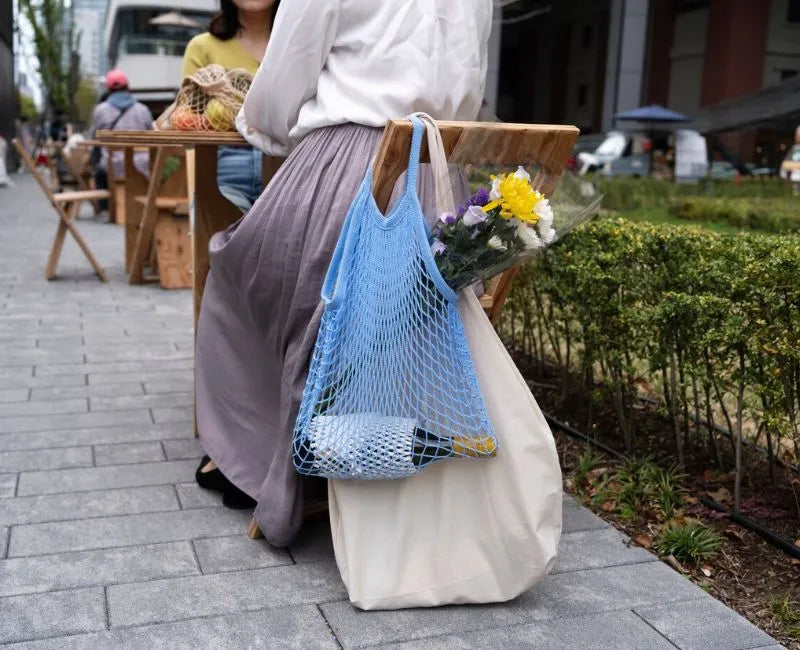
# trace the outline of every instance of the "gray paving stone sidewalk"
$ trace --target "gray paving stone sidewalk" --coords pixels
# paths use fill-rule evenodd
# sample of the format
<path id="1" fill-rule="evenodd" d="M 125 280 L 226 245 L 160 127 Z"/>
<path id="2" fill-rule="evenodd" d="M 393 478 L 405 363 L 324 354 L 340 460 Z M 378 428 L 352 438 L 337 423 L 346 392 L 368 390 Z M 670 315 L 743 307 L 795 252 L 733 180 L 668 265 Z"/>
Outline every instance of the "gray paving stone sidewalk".
<path id="1" fill-rule="evenodd" d="M 557 568 L 540 586 L 506 604 L 388 612 L 359 612 L 349 604 L 335 564 L 326 523 L 308 526 L 290 549 L 275 549 L 244 537 L 249 514 L 224 509 L 217 495 L 204 492 L 193 483 L 193 471 L 203 451 L 192 435 L 192 354 L 191 303 L 189 291 L 166 292 L 155 285 L 129 287 L 123 278 L 123 228 L 103 224 L 86 215 L 78 224 L 112 279 L 106 286 L 96 279 L 74 243 L 68 238 L 56 282 L 45 282 L 43 270 L 56 225 L 55 216 L 29 177 L 20 177 L 16 189 L 0 189 L 0 557 L 0 643 L 27 648 L 274 648 L 347 648 L 395 646 L 405 648 L 723 648 L 727 650 L 776 647 L 776 642 L 570 499 L 565 501 L 563 534 Z"/>

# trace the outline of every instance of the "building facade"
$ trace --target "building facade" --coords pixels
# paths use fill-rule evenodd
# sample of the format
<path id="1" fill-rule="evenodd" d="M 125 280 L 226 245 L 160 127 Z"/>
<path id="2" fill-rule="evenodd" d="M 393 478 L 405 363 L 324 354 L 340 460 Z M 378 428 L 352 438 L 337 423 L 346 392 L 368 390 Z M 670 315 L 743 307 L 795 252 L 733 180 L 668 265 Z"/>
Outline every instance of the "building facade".
<path id="1" fill-rule="evenodd" d="M 82 74 L 87 77 L 98 77 L 104 75 L 107 67 L 103 43 L 103 30 L 108 0 L 73 0 L 72 4 L 75 33 L 79 38 L 78 51 L 80 55 L 80 64 Z"/>
<path id="2" fill-rule="evenodd" d="M 500 118 L 509 121 L 571 123 L 580 127 L 583 133 L 598 133 L 614 127 L 614 114 L 640 105 L 658 103 L 691 116 L 710 107 L 746 96 L 800 74 L 800 0 L 546 0 L 520 0 L 504 4 L 500 36 L 496 107 Z M 724 135 L 720 140 L 748 160 L 757 160 L 767 147 L 778 147 L 778 139 L 763 130 Z"/>

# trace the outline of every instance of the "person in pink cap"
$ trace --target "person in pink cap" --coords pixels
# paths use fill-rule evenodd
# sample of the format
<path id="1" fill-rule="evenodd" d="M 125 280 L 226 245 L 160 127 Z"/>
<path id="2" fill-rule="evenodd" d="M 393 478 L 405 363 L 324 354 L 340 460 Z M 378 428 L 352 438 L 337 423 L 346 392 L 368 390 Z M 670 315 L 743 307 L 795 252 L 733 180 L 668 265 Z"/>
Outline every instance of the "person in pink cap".
<path id="1" fill-rule="evenodd" d="M 145 105 L 137 101 L 129 91 L 127 77 L 122 70 L 114 69 L 106 73 L 105 80 L 108 96 L 95 107 L 92 119 L 92 136 L 99 130 L 151 130 L 153 119 L 151 112 Z M 107 188 L 108 150 L 104 147 L 92 152 L 92 160 L 97 188 Z M 134 164 L 138 171 L 147 176 L 148 174 L 149 160 L 147 152 L 137 152 L 134 156 Z M 124 172 L 124 154 L 120 151 L 114 153 L 112 163 L 115 177 L 123 176 Z"/>

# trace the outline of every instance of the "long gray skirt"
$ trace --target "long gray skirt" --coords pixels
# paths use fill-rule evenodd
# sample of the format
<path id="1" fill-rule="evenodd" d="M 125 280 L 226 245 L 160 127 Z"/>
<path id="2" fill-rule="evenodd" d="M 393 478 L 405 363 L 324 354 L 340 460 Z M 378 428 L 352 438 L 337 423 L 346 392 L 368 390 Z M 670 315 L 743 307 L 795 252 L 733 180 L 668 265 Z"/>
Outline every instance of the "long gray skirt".
<path id="1" fill-rule="evenodd" d="M 303 488 L 315 487 L 296 473 L 291 460 L 291 438 L 322 313 L 320 290 L 347 212 L 359 188 L 383 130 L 350 124 L 320 129 L 308 135 L 290 155 L 249 212 L 227 230 L 214 235 L 210 244 L 210 270 L 203 298 L 196 341 L 196 390 L 198 430 L 206 451 L 228 479 L 258 502 L 254 515 L 267 541 L 276 546 L 289 545 L 303 522 Z M 428 211 L 432 210 L 433 183 L 429 172 L 420 174 L 420 196 Z"/>

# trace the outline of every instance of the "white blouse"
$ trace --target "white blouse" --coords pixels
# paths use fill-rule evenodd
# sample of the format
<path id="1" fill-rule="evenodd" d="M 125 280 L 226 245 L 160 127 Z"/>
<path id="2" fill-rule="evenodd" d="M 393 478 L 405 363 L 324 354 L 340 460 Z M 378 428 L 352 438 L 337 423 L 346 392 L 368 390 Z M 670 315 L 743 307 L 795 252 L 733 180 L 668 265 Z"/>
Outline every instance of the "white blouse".
<path id="1" fill-rule="evenodd" d="M 483 98 L 487 61 L 487 51 L 492 15 L 492 0 L 282 0 L 274 28 L 263 60 L 236 120 L 237 129 L 252 145 L 271 155 L 285 156 L 309 131 L 322 127 L 350 122 L 375 127 L 383 126 L 387 120 L 421 110 L 440 120 L 475 120 Z"/>

